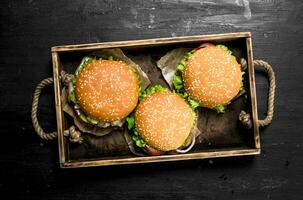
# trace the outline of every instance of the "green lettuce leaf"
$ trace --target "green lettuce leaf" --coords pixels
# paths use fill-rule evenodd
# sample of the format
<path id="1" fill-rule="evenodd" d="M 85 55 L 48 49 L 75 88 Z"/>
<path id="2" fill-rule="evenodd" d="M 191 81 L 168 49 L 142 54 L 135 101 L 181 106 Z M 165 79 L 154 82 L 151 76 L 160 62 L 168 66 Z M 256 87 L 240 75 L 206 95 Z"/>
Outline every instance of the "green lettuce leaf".
<path id="1" fill-rule="evenodd" d="M 142 138 L 137 134 L 138 135 L 134 134 L 133 133 L 132 139 L 138 147 L 142 147 L 141 148 L 146 146 L 146 144 Z"/>
<path id="2" fill-rule="evenodd" d="M 176 73 L 173 77 L 173 85 L 176 90 L 179 91 L 182 89 L 183 89 L 184 85 L 183 87 L 183 81 L 181 75 L 176 75 Z"/>
<path id="3" fill-rule="evenodd" d="M 95 125 L 99 123 L 99 121 L 88 116 L 86 116 L 87 121 L 91 124 Z"/>
<path id="4" fill-rule="evenodd" d="M 131 130 L 135 125 L 135 121 L 134 116 L 132 113 L 131 115 L 126 118 L 126 119 L 128 126 L 128 130 Z"/>
<path id="5" fill-rule="evenodd" d="M 224 113 L 226 109 L 226 105 L 217 105 L 217 106 L 213 108 L 213 109 L 217 111 L 217 113 Z"/>
<path id="6" fill-rule="evenodd" d="M 141 139 L 137 139 L 139 140 L 135 140 L 135 142 L 137 146 L 142 148 L 146 146 L 146 143 Z"/>
<path id="7" fill-rule="evenodd" d="M 145 91 L 142 92 L 139 98 L 140 102 L 141 101 L 145 98 L 152 95 L 153 94 L 157 92 L 161 92 L 168 91 L 168 88 L 164 87 L 160 85 L 156 85 L 148 87 Z"/>
<path id="8" fill-rule="evenodd" d="M 177 67 L 177 70 L 173 77 L 173 82 L 174 92 L 181 97 L 186 100 L 192 109 L 195 110 L 199 105 L 199 103 L 193 99 L 189 97 L 189 96 L 185 90 L 184 87 L 184 83 L 182 78 L 183 70 L 184 72 L 184 67 L 186 64 L 188 60 L 193 54 L 196 51 L 194 50 L 191 51 L 184 55 L 184 57 L 179 63 Z"/>
<path id="9" fill-rule="evenodd" d="M 199 102 L 195 100 L 191 99 L 193 98 L 188 97 L 187 100 L 193 110 L 194 110 L 199 106 Z"/>
<path id="10" fill-rule="evenodd" d="M 76 100 L 75 91 L 74 90 L 70 92 L 69 97 L 70 101 L 75 104 L 76 104 Z"/>
<path id="11" fill-rule="evenodd" d="M 217 44 L 219 45 L 216 45 L 216 47 L 221 48 L 228 52 L 228 54 L 232 55 L 232 51 L 229 50 L 227 46 L 221 44 Z"/>
<path id="12" fill-rule="evenodd" d="M 188 136 L 185 140 L 182 146 L 182 147 L 186 147 L 190 145 L 191 139 L 192 139 L 191 136 Z"/>
<path id="13" fill-rule="evenodd" d="M 82 113 L 79 117 L 81 120 L 87 123 L 89 123 L 89 121 L 88 121 L 86 116 L 83 114 Z"/>

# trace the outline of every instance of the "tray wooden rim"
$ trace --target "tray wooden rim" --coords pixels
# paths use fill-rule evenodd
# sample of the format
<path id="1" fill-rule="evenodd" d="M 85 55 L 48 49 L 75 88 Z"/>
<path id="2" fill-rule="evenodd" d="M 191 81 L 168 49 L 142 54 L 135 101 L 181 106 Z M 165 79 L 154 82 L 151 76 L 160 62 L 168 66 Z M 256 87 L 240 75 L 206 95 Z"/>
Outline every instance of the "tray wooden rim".
<path id="1" fill-rule="evenodd" d="M 75 168 L 84 167 L 107 166 L 115 165 L 130 164 L 139 164 L 148 163 L 163 162 L 193 160 L 198 159 L 215 158 L 219 158 L 235 156 L 241 156 L 256 155 L 260 154 L 261 150 L 256 148 L 257 149 L 242 149 L 234 150 L 214 151 L 204 152 L 173 155 L 158 156 L 154 156 L 148 157 L 151 159 L 143 159 L 147 157 L 143 157 L 123 158 L 118 159 L 96 160 L 89 161 L 68 162 L 60 163 L 60 167 L 63 168 Z"/>
<path id="2" fill-rule="evenodd" d="M 183 160 L 200 159 L 220 157 L 240 156 L 249 155 L 255 155 L 260 154 L 260 142 L 259 129 L 257 124 L 258 120 L 257 111 L 257 103 L 255 85 L 255 80 L 253 62 L 252 41 L 250 32 L 240 32 L 236 33 L 230 33 L 206 35 L 199 35 L 178 37 L 137 40 L 111 42 L 84 44 L 55 46 L 51 48 L 52 56 L 55 99 L 57 122 L 59 156 L 60 168 L 71 168 L 95 166 L 117 165 L 158 162 Z M 92 50 L 104 48 L 125 47 L 133 47 L 138 46 L 138 47 L 162 45 L 169 44 L 175 44 L 187 42 L 207 41 L 216 40 L 230 40 L 237 39 L 240 38 L 246 38 L 248 72 L 248 74 L 250 91 L 251 111 L 255 145 L 255 148 L 235 149 L 237 148 L 212 151 L 191 153 L 174 155 L 137 157 L 114 159 L 86 161 L 68 161 L 65 154 L 64 135 L 64 130 L 63 113 L 61 105 L 61 85 L 59 79 L 59 59 L 58 54 L 63 52 L 80 51 Z"/>
<path id="3" fill-rule="evenodd" d="M 208 40 L 231 39 L 244 38 L 244 37 L 251 38 L 251 33 L 249 32 L 239 32 L 235 33 L 226 33 L 220 34 L 198 35 L 187 36 L 175 37 L 171 37 L 157 38 L 138 40 L 119 41 L 111 42 L 91 43 L 83 44 L 69 45 L 65 45 L 53 46 L 51 49 L 52 52 L 64 52 L 75 51 L 92 50 L 102 48 L 125 47 L 137 46 L 141 46 L 157 44 L 175 44 L 185 42 L 190 42 Z"/>

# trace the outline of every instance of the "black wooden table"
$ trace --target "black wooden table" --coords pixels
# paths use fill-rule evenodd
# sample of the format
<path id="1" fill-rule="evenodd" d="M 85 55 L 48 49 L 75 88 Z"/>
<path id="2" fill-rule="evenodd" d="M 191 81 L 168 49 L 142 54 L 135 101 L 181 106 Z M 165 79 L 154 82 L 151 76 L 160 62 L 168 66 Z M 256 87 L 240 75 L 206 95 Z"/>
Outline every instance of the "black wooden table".
<path id="1" fill-rule="evenodd" d="M 214 0 L 202 1 L 197 0 L 137 1 L 57 1 L 53 0 L 45 1 L 27 0 L 29 1 L 0 1 L 1 28 L 0 33 L 0 130 L 1 134 L 0 157 L 0 194 L 12 197 L 35 199 L 102 199 L 140 199 L 144 198 L 185 199 L 302 199 L 303 193 L 303 122 L 302 118 L 303 106 L 303 2 L 299 0 L 295 1 L 265 0 L 225 0 L 220 3 Z M 92 168 L 69 170 L 59 170 L 57 141 L 46 142 L 39 139 L 32 128 L 30 114 L 32 95 L 34 88 L 39 81 L 52 75 L 50 47 L 56 45 L 100 42 L 204 34 L 234 32 L 251 31 L 253 36 L 254 58 L 263 59 L 271 63 L 276 73 L 277 84 L 274 120 L 270 126 L 261 130 L 262 154 L 254 157 L 202 160 L 165 163 Z M 40 105 L 39 118 L 46 130 L 53 131 L 56 127 L 53 88 L 51 87 L 45 91 Z M 259 115 L 261 119 L 266 109 L 267 82 L 264 74 L 257 74 L 257 90 Z"/>

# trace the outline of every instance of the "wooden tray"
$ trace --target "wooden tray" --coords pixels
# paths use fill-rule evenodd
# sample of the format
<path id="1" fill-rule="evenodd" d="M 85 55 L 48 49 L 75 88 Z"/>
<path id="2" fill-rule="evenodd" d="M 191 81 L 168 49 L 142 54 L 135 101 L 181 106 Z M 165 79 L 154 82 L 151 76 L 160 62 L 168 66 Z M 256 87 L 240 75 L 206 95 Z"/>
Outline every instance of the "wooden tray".
<path id="1" fill-rule="evenodd" d="M 158 162 L 222 157 L 252 155 L 260 154 L 260 145 L 257 110 L 254 69 L 252 63 L 253 62 L 251 33 L 247 32 L 235 33 L 208 35 L 201 35 L 181 37 L 126 41 L 88 44 L 58 46 L 52 47 L 53 74 L 55 90 L 55 96 L 57 121 L 58 141 L 60 165 L 63 168 L 69 168 L 126 164 Z M 150 60 L 150 64 L 146 64 L 141 66 L 150 78 L 152 83 L 166 84 L 160 72 L 156 67 L 156 61 L 167 52 L 172 49 L 180 47 L 190 47 L 195 48 L 203 42 L 223 43 L 230 48 L 236 49 L 238 53 L 237 58 L 242 57 L 247 60 L 248 68 L 245 75 L 245 88 L 248 94 L 241 97 L 230 104 L 225 114 L 219 114 L 211 110 L 203 108 L 198 108 L 201 115 L 198 124 L 203 136 L 190 152 L 185 154 L 139 157 L 134 155 L 127 151 L 119 150 L 108 153 L 101 152 L 91 146 L 71 144 L 67 138 L 65 138 L 63 133 L 70 123 L 63 111 L 61 105 L 61 86 L 59 74 L 62 69 L 72 74 L 84 56 L 93 51 L 105 48 L 121 48 L 128 57 L 140 64 L 140 60 L 143 57 Z M 252 125 L 252 129 L 246 129 L 238 122 L 238 116 L 241 110 L 247 110 L 251 113 Z"/>

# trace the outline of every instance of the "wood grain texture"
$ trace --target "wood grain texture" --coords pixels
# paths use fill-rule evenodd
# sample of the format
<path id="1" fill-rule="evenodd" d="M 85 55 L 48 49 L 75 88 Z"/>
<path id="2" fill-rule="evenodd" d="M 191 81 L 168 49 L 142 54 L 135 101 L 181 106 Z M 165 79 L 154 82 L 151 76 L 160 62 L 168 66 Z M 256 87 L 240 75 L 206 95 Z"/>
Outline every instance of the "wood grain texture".
<path id="1" fill-rule="evenodd" d="M 203 1 L 196 0 L 138 1 L 53 1 L 0 1 L 0 8 L 0 90 L 1 110 L 0 125 L 1 134 L 0 157 L 0 193 L 24 199 L 140 199 L 144 198 L 183 199 L 267 199 L 302 199 L 303 173 L 303 159 L 302 155 L 303 135 L 302 115 L 303 107 L 303 83 L 302 79 L 303 47 L 302 43 L 303 31 L 303 3 L 298 0 L 291 1 L 273 0 L 223 0 L 219 3 L 213 0 Z M 35 134 L 30 121 L 30 113 L 32 93 L 36 84 L 44 78 L 52 75 L 50 47 L 58 45 L 116 41 L 164 37 L 246 31 L 252 31 L 254 58 L 263 59 L 271 63 L 276 73 L 277 82 L 275 112 L 272 125 L 260 131 L 262 151 L 260 156 L 253 157 L 191 161 L 81 169 L 82 170 L 60 170 L 58 166 L 58 157 L 57 142 L 43 142 Z M 41 101 L 39 118 L 46 130 L 53 131 L 56 127 L 53 87 L 45 91 Z M 258 112 L 261 119 L 266 109 L 267 82 L 262 72 L 256 74 Z"/>

